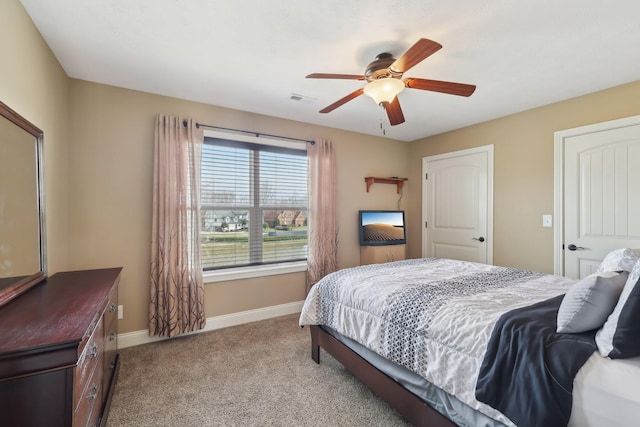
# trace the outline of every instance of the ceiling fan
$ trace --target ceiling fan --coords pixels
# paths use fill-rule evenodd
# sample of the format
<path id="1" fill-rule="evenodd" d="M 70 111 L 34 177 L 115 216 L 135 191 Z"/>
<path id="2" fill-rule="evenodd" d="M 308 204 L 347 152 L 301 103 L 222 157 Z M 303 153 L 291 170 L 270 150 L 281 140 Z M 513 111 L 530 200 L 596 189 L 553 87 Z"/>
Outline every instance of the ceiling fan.
<path id="1" fill-rule="evenodd" d="M 421 38 L 396 60 L 390 53 L 381 53 L 367 67 L 363 75 L 312 73 L 305 78 L 367 80 L 366 86 L 353 92 L 321 110 L 320 113 L 328 113 L 364 93 L 373 98 L 376 103 L 383 106 L 387 113 L 391 125 L 397 125 L 403 123 L 405 119 L 397 97 L 400 92 L 406 88 L 432 91 L 468 97 L 475 91 L 477 86 L 466 84 L 416 78 L 405 78 L 401 80 L 403 74 L 411 68 L 441 49 L 442 45 L 432 40 Z"/>

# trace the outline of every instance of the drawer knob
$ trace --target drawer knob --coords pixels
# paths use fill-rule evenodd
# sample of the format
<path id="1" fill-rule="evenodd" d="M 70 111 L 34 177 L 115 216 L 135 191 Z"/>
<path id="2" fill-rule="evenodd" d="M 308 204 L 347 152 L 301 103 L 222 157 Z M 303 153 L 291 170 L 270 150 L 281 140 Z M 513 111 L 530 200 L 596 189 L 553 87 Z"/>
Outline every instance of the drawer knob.
<path id="1" fill-rule="evenodd" d="M 95 358 L 97 355 L 98 345 L 94 343 L 91 348 L 87 356 L 87 357 L 91 358 Z"/>
<path id="2" fill-rule="evenodd" d="M 94 384 L 90 392 L 87 397 L 88 400 L 91 401 L 95 400 L 97 396 L 97 384 Z"/>

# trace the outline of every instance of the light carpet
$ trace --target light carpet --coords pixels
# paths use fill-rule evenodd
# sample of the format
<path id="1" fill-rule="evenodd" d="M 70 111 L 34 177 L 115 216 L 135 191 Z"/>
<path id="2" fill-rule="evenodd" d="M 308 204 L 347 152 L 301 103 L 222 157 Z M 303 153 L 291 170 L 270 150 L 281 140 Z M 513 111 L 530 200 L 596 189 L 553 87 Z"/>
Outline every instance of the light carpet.
<path id="1" fill-rule="evenodd" d="M 316 364 L 310 357 L 310 337 L 308 328 L 298 328 L 296 314 L 273 319 L 127 348 L 120 350 L 121 368 L 108 420 L 107 427 L 154 426 L 198 426 L 404 426 L 408 425 L 397 413 L 348 372 L 338 362 L 325 352 L 321 351 L 321 364 Z"/>

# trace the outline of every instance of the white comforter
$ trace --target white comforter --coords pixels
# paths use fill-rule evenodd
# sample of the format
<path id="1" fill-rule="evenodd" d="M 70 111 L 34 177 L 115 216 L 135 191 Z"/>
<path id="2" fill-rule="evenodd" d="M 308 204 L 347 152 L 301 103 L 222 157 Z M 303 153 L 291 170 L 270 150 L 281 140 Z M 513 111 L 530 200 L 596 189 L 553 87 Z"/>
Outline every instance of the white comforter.
<path id="1" fill-rule="evenodd" d="M 312 288 L 305 302 L 300 319 L 300 325 L 325 325 L 369 348 L 382 356 L 408 368 L 477 410 L 508 425 L 514 425 L 503 414 L 475 399 L 476 380 L 493 327 L 499 316 L 507 311 L 529 305 L 565 293 L 575 280 L 567 278 L 481 264 L 441 259 L 415 259 L 383 264 L 375 264 L 342 270 L 328 275 Z"/>

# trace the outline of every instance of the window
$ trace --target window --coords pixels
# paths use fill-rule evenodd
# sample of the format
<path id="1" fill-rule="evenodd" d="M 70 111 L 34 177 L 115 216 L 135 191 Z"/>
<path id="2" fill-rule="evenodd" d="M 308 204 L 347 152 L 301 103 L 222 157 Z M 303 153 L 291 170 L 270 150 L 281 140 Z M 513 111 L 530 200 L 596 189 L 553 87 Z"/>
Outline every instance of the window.
<path id="1" fill-rule="evenodd" d="M 306 146 L 299 149 L 276 145 L 209 137 L 205 137 L 202 154 L 201 171 L 201 258 L 203 270 L 214 270 L 306 260 L 308 239 L 307 230 L 307 205 L 308 195 Z"/>

